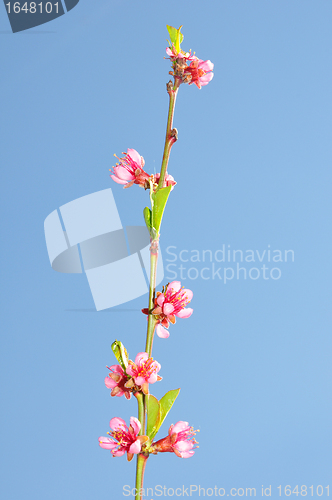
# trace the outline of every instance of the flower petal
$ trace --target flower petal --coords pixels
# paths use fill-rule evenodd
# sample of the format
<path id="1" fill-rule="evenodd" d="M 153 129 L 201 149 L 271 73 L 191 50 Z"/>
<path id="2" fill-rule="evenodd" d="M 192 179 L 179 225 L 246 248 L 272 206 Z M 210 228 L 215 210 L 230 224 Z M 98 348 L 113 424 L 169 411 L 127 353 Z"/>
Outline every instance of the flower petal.
<path id="1" fill-rule="evenodd" d="M 129 155 L 132 160 L 137 164 L 138 168 L 141 168 L 141 157 L 137 151 L 133 149 L 127 149 L 127 155 Z"/>
<path id="2" fill-rule="evenodd" d="M 117 383 L 109 377 L 107 376 L 104 381 L 105 382 L 105 386 L 109 389 L 112 389 L 117 386 Z"/>
<path id="3" fill-rule="evenodd" d="M 168 286 L 168 289 L 172 289 L 174 293 L 175 292 L 178 292 L 181 288 L 181 282 L 179 281 L 175 281 L 171 282 Z"/>
<path id="4" fill-rule="evenodd" d="M 179 312 L 175 314 L 178 318 L 188 318 L 192 315 L 193 311 L 193 309 L 191 308 L 185 308 L 179 311 Z"/>
<path id="5" fill-rule="evenodd" d="M 124 372 L 121 366 L 119 365 L 113 365 L 109 367 L 108 367 L 112 372 L 122 374 L 120 375 L 124 375 Z"/>
<path id="6" fill-rule="evenodd" d="M 139 420 L 135 417 L 130 417 L 130 424 L 133 428 L 136 436 L 140 431 L 141 427 L 141 424 Z"/>
<path id="7" fill-rule="evenodd" d="M 126 369 L 126 373 L 131 376 L 133 376 L 135 373 L 133 365 L 130 363 L 129 363 Z"/>
<path id="8" fill-rule="evenodd" d="M 121 430 L 128 431 L 128 428 L 125 421 L 122 419 L 118 417 L 115 417 L 110 420 L 110 428 L 115 431 Z"/>
<path id="9" fill-rule="evenodd" d="M 126 449 L 124 448 L 120 448 L 120 449 L 113 451 L 112 454 L 114 457 L 119 457 L 124 455 L 126 451 Z"/>
<path id="10" fill-rule="evenodd" d="M 184 421 L 178 421 L 173 427 L 171 432 L 174 433 L 178 433 L 185 430 L 190 430 L 190 427 L 188 422 Z"/>
<path id="11" fill-rule="evenodd" d="M 98 439 L 99 443 L 99 446 L 104 449 L 112 450 L 118 446 L 118 445 L 119 444 L 107 437 L 99 437 Z"/>
<path id="12" fill-rule="evenodd" d="M 138 377 L 134 377 L 136 385 L 142 386 L 141 385 L 145 382 L 145 378 L 141 376 L 136 376 Z"/>
<path id="13" fill-rule="evenodd" d="M 141 444 L 139 439 L 137 439 L 129 448 L 129 453 L 139 454 L 138 453 L 140 452 L 141 448 Z"/>
<path id="14" fill-rule="evenodd" d="M 153 361 L 151 364 L 151 368 L 152 366 L 155 371 L 155 373 L 158 373 L 160 371 L 161 367 L 160 363 L 156 362 L 158 361 Z"/>
<path id="15" fill-rule="evenodd" d="M 193 292 L 189 289 L 184 289 L 182 292 L 183 295 L 184 293 L 188 301 L 191 301 L 193 297 Z"/>
<path id="16" fill-rule="evenodd" d="M 115 182 L 123 185 L 128 183 L 128 181 L 121 180 L 114 175 L 110 175 L 110 176 Z"/>
<path id="17" fill-rule="evenodd" d="M 115 174 L 119 179 L 123 180 L 130 181 L 135 179 L 135 176 L 126 168 L 122 166 L 117 166 L 113 169 Z"/>
<path id="18" fill-rule="evenodd" d="M 208 84 L 212 79 L 214 75 L 214 73 L 207 73 L 207 74 L 200 77 L 200 82 L 202 86 L 204 86 Z"/>
<path id="19" fill-rule="evenodd" d="M 198 64 L 198 68 L 199 68 L 206 72 L 206 73 L 212 71 L 214 68 L 214 64 L 209 60 L 204 61 L 200 60 Z"/>
<path id="20" fill-rule="evenodd" d="M 173 445 L 177 450 L 181 452 L 185 451 L 189 451 L 190 450 L 194 447 L 194 443 L 191 441 L 187 441 L 188 440 L 184 441 L 180 441 Z"/>
<path id="21" fill-rule="evenodd" d="M 190 458 L 195 452 L 192 450 L 188 451 L 181 452 L 181 457 L 184 458 Z"/>
<path id="22" fill-rule="evenodd" d="M 146 361 L 148 358 L 148 354 L 145 352 L 142 352 L 138 353 L 135 359 L 135 364 L 138 366 L 140 366 L 142 362 L 142 361 Z"/>
<path id="23" fill-rule="evenodd" d="M 156 382 L 157 380 L 157 375 L 156 373 L 152 373 L 148 379 L 147 382 L 152 384 Z"/>
<path id="24" fill-rule="evenodd" d="M 157 300 L 156 301 L 159 306 L 162 307 L 165 300 L 165 298 L 164 294 L 161 293 L 157 298 Z"/>
<path id="25" fill-rule="evenodd" d="M 170 315 L 174 311 L 174 307 L 171 303 L 167 303 L 163 305 L 163 311 L 165 315 Z"/>
<path id="26" fill-rule="evenodd" d="M 156 331 L 157 335 L 161 338 L 168 338 L 170 334 L 169 333 L 164 327 L 159 324 L 156 327 Z"/>

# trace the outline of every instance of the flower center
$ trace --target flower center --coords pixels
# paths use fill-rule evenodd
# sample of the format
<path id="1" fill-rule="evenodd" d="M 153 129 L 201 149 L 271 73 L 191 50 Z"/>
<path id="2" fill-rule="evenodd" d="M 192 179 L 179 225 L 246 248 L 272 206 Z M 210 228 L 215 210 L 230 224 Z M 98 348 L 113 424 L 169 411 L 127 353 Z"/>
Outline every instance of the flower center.
<path id="1" fill-rule="evenodd" d="M 148 378 L 152 373 L 156 372 L 157 367 L 156 366 L 152 366 L 153 360 L 153 358 L 148 358 L 147 360 L 142 362 L 140 366 L 137 367 L 137 376 L 140 376 L 144 378 Z"/>
<path id="2" fill-rule="evenodd" d="M 119 431 L 114 431 L 109 434 L 116 439 L 121 445 L 127 445 L 129 442 L 128 438 L 128 434 L 126 432 L 122 430 L 117 430 Z"/>
<path id="3" fill-rule="evenodd" d="M 165 299 L 170 303 L 173 304 L 174 308 L 175 309 L 179 310 L 184 308 L 190 301 L 187 296 L 185 292 L 182 291 L 182 289 L 172 294 L 168 294 L 166 289 L 165 295 Z"/>

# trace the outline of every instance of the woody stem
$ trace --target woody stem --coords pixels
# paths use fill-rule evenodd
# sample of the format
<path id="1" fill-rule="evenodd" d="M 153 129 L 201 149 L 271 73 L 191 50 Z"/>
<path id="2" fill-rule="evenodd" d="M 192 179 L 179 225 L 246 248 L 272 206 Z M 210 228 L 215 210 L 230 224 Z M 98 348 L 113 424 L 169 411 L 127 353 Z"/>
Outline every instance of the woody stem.
<path id="1" fill-rule="evenodd" d="M 158 190 L 164 186 L 165 179 L 172 145 L 177 141 L 177 133 L 175 129 L 173 129 L 173 121 L 176 98 L 181 80 L 179 77 L 175 77 L 173 85 L 171 81 L 167 85 L 167 89 L 169 96 L 169 106 L 167 122 L 165 143 L 159 181 L 157 189 Z M 156 323 L 155 319 L 151 313 L 154 307 L 156 281 L 158 254 L 158 245 L 159 243 L 158 238 L 151 241 L 151 245 L 150 250 L 151 254 L 150 259 L 150 277 L 149 300 L 149 311 L 146 344 L 145 350 L 151 358 L 153 340 Z"/>
<path id="2" fill-rule="evenodd" d="M 164 150 L 162 163 L 161 168 L 160 177 L 157 190 L 164 187 L 165 178 L 171 149 L 172 145 L 176 142 L 177 138 L 177 133 L 175 129 L 173 131 L 173 121 L 175 105 L 178 90 L 182 79 L 178 77 L 174 77 L 174 86 L 170 81 L 167 85 L 167 91 L 169 95 L 169 108 L 167 122 L 166 134 Z"/>
<path id="3" fill-rule="evenodd" d="M 176 98 L 181 79 L 175 76 L 173 85 L 171 81 L 167 85 L 167 91 L 169 95 L 169 106 L 167 122 L 165 143 L 161 168 L 159 181 L 157 189 L 158 190 L 164 187 L 166 174 L 172 145 L 177 141 L 177 131 L 173 127 L 173 121 Z M 158 256 L 159 238 L 158 234 L 155 239 L 151 239 L 150 254 L 150 274 L 149 297 L 149 310 L 146 343 L 145 351 L 150 358 L 152 354 L 153 339 L 157 322 L 152 313 L 154 307 Z M 148 456 L 141 453 L 137 457 L 136 480 L 136 495 L 135 500 L 142 500 L 142 496 L 141 492 L 143 487 L 144 472 Z M 147 414 L 147 402 L 148 396 L 143 395 L 143 410 L 142 407 L 142 401 L 137 396 L 139 407 L 139 419 L 141 423 L 141 434 L 145 434 L 145 417 Z"/>

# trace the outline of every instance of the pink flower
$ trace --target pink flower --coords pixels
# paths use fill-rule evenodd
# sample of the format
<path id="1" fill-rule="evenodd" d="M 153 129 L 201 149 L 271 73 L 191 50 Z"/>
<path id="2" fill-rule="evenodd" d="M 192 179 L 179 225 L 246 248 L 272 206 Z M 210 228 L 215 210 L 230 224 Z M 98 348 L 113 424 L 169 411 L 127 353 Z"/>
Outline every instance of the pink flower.
<path id="1" fill-rule="evenodd" d="M 190 85 L 194 83 L 199 89 L 203 86 L 208 84 L 212 79 L 214 75 L 212 72 L 214 65 L 210 60 L 205 61 L 198 59 L 194 59 L 190 64 L 185 70 L 183 76 L 183 80 L 187 82 Z"/>
<path id="2" fill-rule="evenodd" d="M 99 445 L 103 448 L 111 451 L 113 456 L 123 456 L 127 451 L 127 457 L 128 461 L 132 460 L 134 454 L 140 453 L 142 444 L 148 440 L 147 436 L 138 436 L 141 426 L 140 422 L 137 418 L 133 417 L 130 418 L 130 424 L 129 429 L 123 419 L 117 417 L 110 420 L 110 428 L 114 431 L 108 434 L 112 437 L 99 437 Z"/>
<path id="3" fill-rule="evenodd" d="M 199 431 L 193 431 L 193 427 L 189 426 L 188 422 L 180 421 L 173 425 L 170 426 L 168 436 L 158 441 L 152 445 L 154 452 L 174 452 L 178 457 L 183 458 L 187 458 L 192 457 L 194 453 L 193 449 L 197 443 L 193 436 Z"/>
<path id="4" fill-rule="evenodd" d="M 110 170 L 112 173 L 111 178 L 116 182 L 123 185 L 127 188 L 133 185 L 133 184 L 137 184 L 142 187 L 149 187 L 149 180 L 150 176 L 145 172 L 143 168 L 145 163 L 143 157 L 141 157 L 137 151 L 133 149 L 127 149 L 127 153 L 123 153 L 125 156 L 119 159 L 119 164 L 118 162 L 114 168 L 113 166 L 113 173 L 111 169 Z"/>
<path id="5" fill-rule="evenodd" d="M 136 385 L 141 387 L 142 391 L 146 394 L 148 394 L 148 383 L 154 383 L 158 380 L 161 380 L 161 377 L 157 375 L 161 367 L 159 363 L 153 360 L 153 358 L 149 358 L 147 352 L 138 353 L 135 359 L 135 363 L 130 360 L 127 368 L 126 369 L 127 374 L 131 376 L 134 380 Z"/>
<path id="6" fill-rule="evenodd" d="M 177 59 L 182 59 L 191 61 L 197 59 L 196 55 L 191 55 L 191 51 L 187 52 L 185 52 L 180 49 L 179 53 L 175 48 L 174 44 L 172 44 L 172 47 L 167 47 L 166 50 L 167 55 L 170 57 L 171 61 L 175 61 Z"/>
<path id="7" fill-rule="evenodd" d="M 105 379 L 105 384 L 108 389 L 112 389 L 111 396 L 115 396 L 120 397 L 123 395 L 129 400 L 131 397 L 131 389 L 125 387 L 126 382 L 127 384 L 128 378 L 120 365 L 112 365 L 111 367 L 107 367 L 110 371 L 109 375 Z"/>
<path id="8" fill-rule="evenodd" d="M 168 338 L 169 336 L 168 328 L 170 323 L 174 324 L 177 321 L 175 317 L 182 318 L 188 318 L 193 314 L 193 309 L 184 307 L 191 301 L 194 293 L 190 290 L 181 288 L 181 282 L 177 281 L 173 281 L 166 286 L 162 293 L 157 291 L 157 297 L 155 300 L 155 307 L 152 312 L 157 320 L 156 332 L 159 337 L 164 338 Z M 146 314 L 149 314 L 148 308 L 141 311 Z"/>

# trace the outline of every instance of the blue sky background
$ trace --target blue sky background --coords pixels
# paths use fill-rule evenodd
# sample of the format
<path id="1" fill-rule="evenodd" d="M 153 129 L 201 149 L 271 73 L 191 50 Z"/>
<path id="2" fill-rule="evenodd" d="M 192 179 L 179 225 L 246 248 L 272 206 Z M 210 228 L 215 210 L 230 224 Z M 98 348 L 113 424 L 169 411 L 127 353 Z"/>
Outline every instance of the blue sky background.
<path id="1" fill-rule="evenodd" d="M 332 409 L 331 324 L 331 164 L 332 4 L 324 0 L 235 0 L 146 2 L 81 0 L 71 12 L 31 31 L 11 34 L 4 6 L 0 10 L 2 131 L 1 164 L 2 245 L 1 436 L 2 457 L 0 490 L 4 499 L 82 500 L 123 498 L 123 485 L 134 485 L 135 462 L 128 464 L 124 458 L 114 459 L 97 445 L 97 437 L 106 434 L 110 417 L 137 415 L 135 401 L 111 399 L 103 381 L 112 359 L 110 346 L 115 338 L 122 340 L 132 357 L 144 349 L 146 320 L 139 311 L 148 304 L 146 295 L 115 309 L 96 313 L 85 275 L 64 275 L 51 270 L 42 225 L 48 214 L 66 202 L 112 186 L 123 225 L 142 225 L 142 211 L 148 195 L 136 186 L 125 191 L 107 177 L 114 158 L 129 147 L 137 149 L 145 159 L 148 173 L 160 169 L 168 103 L 165 87 L 170 63 L 164 59 L 168 25 L 184 25 L 184 49 L 194 49 L 199 57 L 215 62 L 215 78 L 200 91 L 194 86 L 180 87 L 174 125 L 179 129 L 179 140 L 172 150 L 169 171 L 179 183 L 171 194 L 163 224 L 161 243 L 165 265 L 170 264 L 166 248 L 171 245 L 178 258 L 172 270 L 185 266 L 183 285 L 194 290 L 193 316 L 171 327 L 169 340 L 155 339 L 153 355 L 161 364 L 163 381 L 150 388 L 159 399 L 167 390 L 181 387 L 181 393 L 159 434 L 165 435 L 170 424 L 184 419 L 200 430 L 200 448 L 191 459 L 181 460 L 172 454 L 152 456 L 147 463 L 145 486 L 167 485 L 167 489 L 198 484 L 206 488 L 257 488 L 272 486 L 272 498 L 279 497 L 278 486 L 314 485 L 314 498 L 317 484 L 332 489 L 331 426 Z M 237 250 L 294 250 L 294 261 L 264 264 L 282 270 L 280 279 L 232 279 L 225 284 L 217 277 L 189 279 L 188 268 L 211 268 L 212 262 L 180 262 L 180 250 L 215 251 L 224 247 Z M 257 261 L 245 264 L 247 269 L 263 266 Z M 218 267 L 236 267 L 236 263 L 214 263 Z M 166 272 L 166 283 L 175 276 Z"/>

